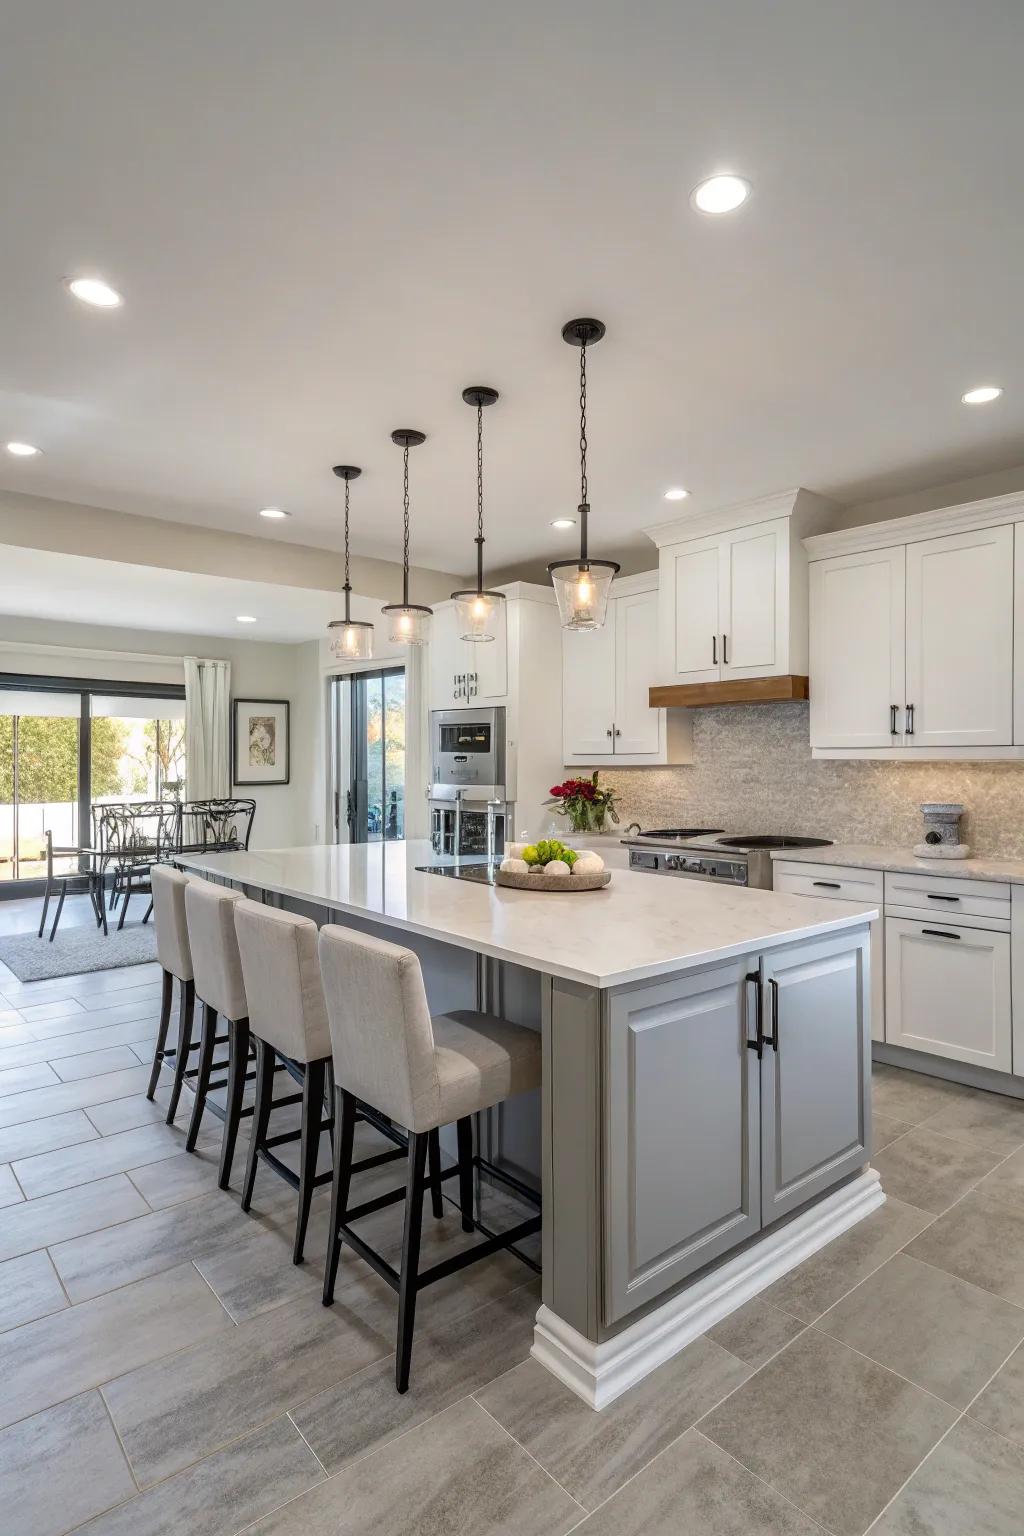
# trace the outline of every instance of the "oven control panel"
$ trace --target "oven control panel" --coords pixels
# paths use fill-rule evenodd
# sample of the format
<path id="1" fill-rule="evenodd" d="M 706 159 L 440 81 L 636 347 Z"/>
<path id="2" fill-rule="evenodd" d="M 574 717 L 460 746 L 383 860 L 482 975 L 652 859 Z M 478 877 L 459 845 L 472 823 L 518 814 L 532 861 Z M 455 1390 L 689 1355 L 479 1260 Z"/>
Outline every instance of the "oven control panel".
<path id="1" fill-rule="evenodd" d="M 646 848 L 630 848 L 630 869 L 701 879 L 744 886 L 748 883 L 748 868 L 746 860 L 695 852 L 667 852 Z"/>

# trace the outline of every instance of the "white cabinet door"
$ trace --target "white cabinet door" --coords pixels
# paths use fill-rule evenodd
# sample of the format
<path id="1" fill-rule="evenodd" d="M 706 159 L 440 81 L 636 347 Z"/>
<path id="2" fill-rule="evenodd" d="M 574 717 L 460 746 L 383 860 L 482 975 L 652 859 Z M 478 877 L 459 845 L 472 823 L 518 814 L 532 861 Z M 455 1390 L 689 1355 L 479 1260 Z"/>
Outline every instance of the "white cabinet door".
<path id="1" fill-rule="evenodd" d="M 663 552 L 663 566 L 667 563 L 669 571 L 663 573 L 663 588 L 666 576 L 671 599 L 664 604 L 663 624 L 667 627 L 662 640 L 663 671 L 667 664 L 667 680 L 694 683 L 720 680 L 721 672 L 719 593 L 720 540 L 716 537 L 689 545 L 672 547 Z"/>
<path id="2" fill-rule="evenodd" d="M 833 557 L 810 565 L 810 727 L 812 748 L 876 748 L 902 745 L 905 694 L 905 546 Z"/>
<path id="3" fill-rule="evenodd" d="M 886 1042 L 1007 1072 L 1011 1071 L 1010 934 L 943 921 L 938 916 L 931 920 L 886 918 Z"/>
<path id="4" fill-rule="evenodd" d="M 614 599 L 615 671 L 614 751 L 618 755 L 651 754 L 654 758 L 660 751 L 664 717 L 661 711 L 648 706 L 649 688 L 657 682 L 657 646 L 658 599 L 656 590 Z"/>
<path id="5" fill-rule="evenodd" d="M 486 642 L 463 641 L 461 658 L 468 676 L 467 689 L 470 702 L 484 702 L 490 705 L 504 701 L 508 694 L 507 613 L 507 603 L 501 602 L 498 607 L 495 640 Z"/>
<path id="6" fill-rule="evenodd" d="M 598 760 L 611 757 L 614 749 L 614 727 L 616 694 L 616 627 L 613 614 L 609 614 L 609 621 L 600 629 L 587 632 L 563 631 L 562 661 L 563 669 L 563 745 L 565 762 Z M 545 722 L 538 722 L 537 728 L 543 730 Z"/>
<path id="7" fill-rule="evenodd" d="M 949 536 L 907 545 L 907 669 L 905 745 L 921 747 L 1009 745 L 1013 742 L 1013 528 L 1009 525 Z"/>
<path id="8" fill-rule="evenodd" d="M 436 610 L 431 620 L 429 647 L 430 705 L 433 710 L 460 706 L 466 702 L 457 679 L 466 669 L 462 663 L 464 646 L 458 635 L 454 606 L 450 605 Z"/>
<path id="9" fill-rule="evenodd" d="M 788 673 L 789 558 L 788 519 L 734 530 L 722 537 L 719 569 L 722 677 L 728 679 Z"/>

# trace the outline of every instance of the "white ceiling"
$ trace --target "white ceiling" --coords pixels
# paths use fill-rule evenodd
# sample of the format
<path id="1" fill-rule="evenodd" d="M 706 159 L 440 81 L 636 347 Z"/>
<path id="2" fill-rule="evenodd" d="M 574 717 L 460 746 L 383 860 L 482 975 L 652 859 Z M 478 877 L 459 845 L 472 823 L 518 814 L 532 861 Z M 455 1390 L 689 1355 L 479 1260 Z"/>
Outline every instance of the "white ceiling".
<path id="1" fill-rule="evenodd" d="M 400 459 L 388 432 L 407 424 L 430 434 L 413 458 L 413 561 L 452 570 L 472 564 L 474 427 L 461 387 L 488 382 L 504 396 L 486 419 L 491 566 L 565 552 L 571 539 L 548 524 L 576 503 L 576 355 L 559 340 L 563 320 L 593 312 L 609 329 L 590 361 L 593 546 L 636 550 L 642 525 L 802 483 L 846 502 L 893 494 L 1022 461 L 1024 441 L 1024 219 L 1020 208 L 1024 7 L 1016 0 L 718 0 L 522 0 L 503 6 L 447 0 L 357 4 L 352 0 L 187 0 L 131 6 L 119 0 L 39 0 L 6 11 L 1 61 L 0 436 L 38 442 L 46 457 L 19 462 L 0 452 L 0 483 L 8 488 L 314 544 L 338 545 L 341 488 L 329 469 L 340 458 L 365 466 L 353 500 L 358 551 L 392 559 L 400 549 Z M 754 198 L 731 218 L 699 218 L 687 196 L 704 174 L 728 167 L 752 179 Z M 62 277 L 93 270 L 125 292 L 123 311 L 88 311 L 62 291 Z M 996 406 L 965 409 L 960 392 L 993 379 L 1007 390 Z M 259 522 L 256 509 L 276 502 L 293 510 L 288 524 Z M 693 492 L 680 509 L 661 499 L 678 482 Z"/>
<path id="2" fill-rule="evenodd" d="M 338 594 L 110 561 L 55 552 L 0 545 L 0 612 L 6 616 L 65 621 L 79 624 L 120 627 L 237 640 L 296 642 L 322 637 L 329 619 L 341 616 L 341 601 Z M 380 605 L 354 596 L 353 616 L 375 619 Z M 256 624 L 238 624 L 238 614 L 253 616 Z"/>

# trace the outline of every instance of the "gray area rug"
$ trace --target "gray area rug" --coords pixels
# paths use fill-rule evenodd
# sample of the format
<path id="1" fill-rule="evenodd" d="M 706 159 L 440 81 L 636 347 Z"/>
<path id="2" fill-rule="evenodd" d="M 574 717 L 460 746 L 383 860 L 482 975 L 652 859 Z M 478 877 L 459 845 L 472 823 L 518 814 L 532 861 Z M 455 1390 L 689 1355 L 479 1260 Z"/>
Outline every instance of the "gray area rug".
<path id="1" fill-rule="evenodd" d="M 112 931 L 105 938 L 101 930 L 90 925 L 60 927 L 53 943 L 32 933 L 0 938 L 0 959 L 21 982 L 57 978 L 119 967 L 144 964 L 156 960 L 156 945 L 154 925 L 151 919 L 148 924 L 127 925 L 121 932 Z"/>

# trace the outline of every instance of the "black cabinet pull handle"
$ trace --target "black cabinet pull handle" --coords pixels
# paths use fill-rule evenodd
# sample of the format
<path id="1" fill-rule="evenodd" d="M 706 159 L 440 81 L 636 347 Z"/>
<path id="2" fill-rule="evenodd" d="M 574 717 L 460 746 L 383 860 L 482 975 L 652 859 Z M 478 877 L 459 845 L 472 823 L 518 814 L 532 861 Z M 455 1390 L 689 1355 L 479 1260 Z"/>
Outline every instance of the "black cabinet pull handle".
<path id="1" fill-rule="evenodd" d="M 814 886 L 818 887 L 838 890 L 842 888 L 840 882 L 820 880 L 813 881 Z"/>
<path id="2" fill-rule="evenodd" d="M 926 893 L 929 900 L 935 900 L 950 903 L 958 903 L 961 898 L 955 895 L 945 895 L 933 893 Z"/>
<path id="3" fill-rule="evenodd" d="M 959 933 L 928 928 L 922 928 L 922 934 L 925 935 L 954 940 L 960 940 L 961 936 Z"/>
<path id="4" fill-rule="evenodd" d="M 718 661 L 717 646 L 717 635 L 712 635 L 712 659 L 713 665 L 717 665 Z"/>
<path id="5" fill-rule="evenodd" d="M 764 1045 L 771 1045 L 777 1053 L 779 1048 L 779 984 L 775 978 L 771 977 L 768 982 L 771 998 L 771 1011 L 772 1035 L 764 1037 Z"/>
<path id="6" fill-rule="evenodd" d="M 914 735 L 914 713 L 915 707 L 913 703 L 906 704 L 906 735 Z"/>
<path id="7" fill-rule="evenodd" d="M 890 734 L 894 735 L 898 734 L 898 704 L 890 704 Z"/>
<path id="8" fill-rule="evenodd" d="M 728 659 L 727 636 L 724 632 L 722 635 L 722 657 L 723 665 L 729 665 Z"/>
<path id="9" fill-rule="evenodd" d="M 762 996 L 759 973 L 755 972 L 746 974 L 744 979 L 745 985 L 753 983 L 755 987 L 755 1039 L 747 1038 L 746 1044 L 748 1049 L 756 1050 L 758 1060 L 762 1060 L 764 1040 L 763 1027 Z"/>

